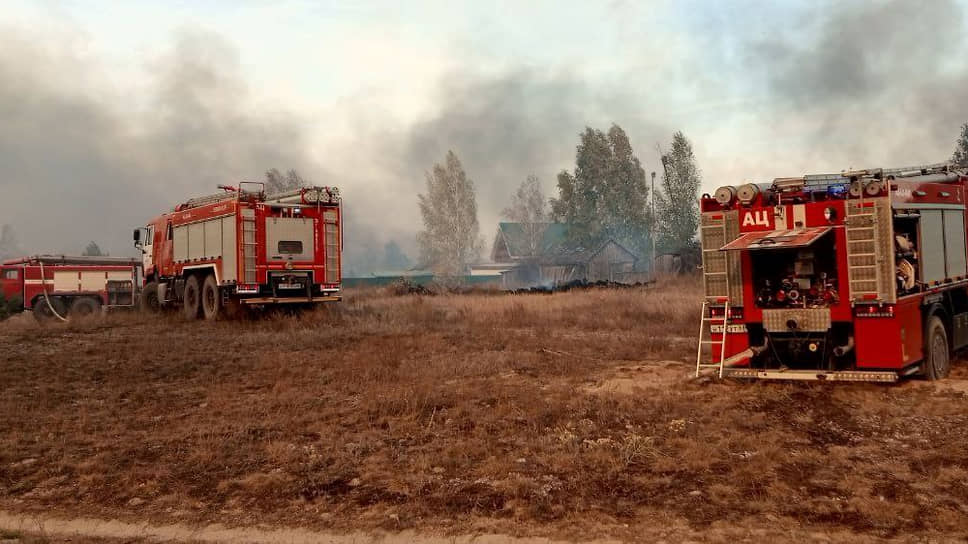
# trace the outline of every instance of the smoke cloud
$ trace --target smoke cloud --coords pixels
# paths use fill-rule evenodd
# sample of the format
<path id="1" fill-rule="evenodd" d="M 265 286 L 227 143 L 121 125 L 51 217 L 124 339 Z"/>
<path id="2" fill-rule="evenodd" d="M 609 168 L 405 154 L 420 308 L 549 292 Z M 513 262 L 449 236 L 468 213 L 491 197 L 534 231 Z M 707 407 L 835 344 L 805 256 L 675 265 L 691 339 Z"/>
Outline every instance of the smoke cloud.
<path id="1" fill-rule="evenodd" d="M 379 269 L 385 242 L 395 240 L 412 257 L 416 255 L 415 234 L 421 228 L 416 195 L 425 190 L 424 174 L 452 148 L 477 186 L 481 233 L 489 244 L 513 189 L 530 174 L 538 175 L 548 196 L 554 196 L 556 173 L 574 167 L 575 148 L 584 126 L 606 129 L 613 122 L 623 126 L 647 171 L 657 170 L 655 143 L 668 144 L 675 129 L 692 139 L 707 191 L 724 184 L 848 168 L 932 162 L 949 158 L 960 125 L 968 120 L 968 44 L 963 8 L 953 0 L 923 4 L 894 0 L 888 2 L 808 4 L 800 11 L 774 10 L 753 29 L 729 11 L 707 17 L 683 12 L 697 27 L 672 35 L 640 35 L 629 19 L 642 14 L 617 11 L 616 31 L 623 42 L 607 69 L 597 69 L 597 59 L 548 65 L 504 61 L 499 69 L 477 70 L 473 62 L 461 63 L 429 84 L 428 106 L 402 121 L 381 109 L 379 95 L 343 96 L 324 106 L 325 119 L 287 104 L 261 102 L 233 43 L 206 29 L 186 29 L 173 36 L 165 52 L 148 55 L 132 74 L 89 52 L 83 35 L 36 36 L 16 27 L 0 26 L 0 224 L 12 224 L 24 250 L 78 252 L 92 239 L 113 254 L 130 253 L 130 230 L 178 202 L 213 190 L 215 184 L 261 179 L 267 168 L 296 169 L 305 179 L 342 188 L 346 209 L 346 262 L 359 274 Z"/>
<path id="2" fill-rule="evenodd" d="M 341 154 L 335 176 L 336 184 L 343 188 L 347 220 L 345 256 L 349 273 L 385 270 L 382 251 L 387 240 L 394 240 L 415 260 L 418 253 L 415 241 L 416 233 L 422 228 L 416 195 L 426 191 L 426 173 L 452 149 L 457 155 L 476 187 L 481 231 L 488 255 L 502 210 L 509 204 L 511 195 L 530 173 L 539 176 L 548 197 L 554 196 L 556 176 L 562 169 L 573 169 L 579 135 L 587 124 L 606 130 L 612 122 L 619 122 L 647 154 L 655 142 L 669 138 L 673 130 L 643 117 L 634 98 L 604 84 L 590 85 L 576 73 L 520 68 L 494 75 L 483 75 L 472 72 L 451 72 L 440 78 L 433 109 L 409 124 L 387 125 L 387 121 L 370 119 L 364 107 L 347 104 L 355 130 L 339 134 L 336 144 L 350 151 Z"/>
<path id="3" fill-rule="evenodd" d="M 772 37 L 749 43 L 747 72 L 758 74 L 767 98 L 768 112 L 779 133 L 796 134 L 803 143 L 789 149 L 791 164 L 814 169 L 883 166 L 933 162 L 949 159 L 958 127 L 968 119 L 968 69 L 963 8 L 953 0 L 918 3 L 894 0 L 885 2 L 814 4 L 797 18 L 798 32 L 773 32 Z"/>
<path id="4" fill-rule="evenodd" d="M 266 168 L 278 165 L 300 169 L 308 168 L 304 130 L 294 119 L 281 112 L 254 112 L 246 99 L 247 90 L 239 75 L 239 64 L 230 45 L 214 34 L 188 30 L 178 35 L 171 51 L 150 64 L 152 76 L 142 93 L 124 94 L 112 88 L 96 61 L 74 54 L 68 39 L 60 49 L 41 48 L 12 29 L 3 29 L 0 36 L 0 162 L 4 170 L 0 178 L 0 222 L 14 225 L 27 250 L 78 252 L 92 239 L 114 254 L 130 252 L 130 230 L 192 195 L 214 192 L 216 184 L 261 177 Z"/>

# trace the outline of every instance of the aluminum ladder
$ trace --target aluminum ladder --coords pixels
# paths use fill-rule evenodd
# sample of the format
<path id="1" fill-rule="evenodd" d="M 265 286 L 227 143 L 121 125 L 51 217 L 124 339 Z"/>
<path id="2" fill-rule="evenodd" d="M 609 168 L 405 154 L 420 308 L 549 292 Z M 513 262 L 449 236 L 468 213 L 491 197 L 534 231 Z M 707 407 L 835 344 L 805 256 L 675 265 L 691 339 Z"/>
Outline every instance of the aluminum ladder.
<path id="1" fill-rule="evenodd" d="M 727 255 L 720 251 L 720 243 L 725 244 L 729 242 L 727 238 L 727 222 L 723 216 L 718 224 L 702 225 L 703 233 L 701 237 L 701 247 L 704 265 L 703 269 L 705 297 L 702 305 L 697 353 L 696 376 L 699 377 L 704 369 L 715 368 L 720 378 L 724 377 L 724 369 L 725 349 L 728 327 L 730 306 L 729 301 L 730 290 L 729 277 L 729 261 Z M 703 362 L 703 349 L 706 345 L 710 346 L 710 361 L 716 345 L 720 348 L 719 363 Z M 709 295 L 710 278 L 722 279 L 715 285 L 722 285 L 724 289 L 723 295 Z M 720 231 L 715 239 L 714 247 L 706 247 L 706 230 Z M 711 316 L 711 309 L 713 304 L 717 305 L 724 304 L 722 318 Z M 712 328 L 714 324 L 722 324 L 721 340 L 713 340 L 713 333 Z M 715 262 L 721 262 L 721 269 L 711 270 L 709 265 Z"/>
<path id="2" fill-rule="evenodd" d="M 241 283 L 247 286 L 254 285 L 257 281 L 256 252 L 257 251 L 255 210 L 251 208 L 241 208 L 242 254 L 242 265 L 243 275 Z"/>
<path id="3" fill-rule="evenodd" d="M 877 251 L 877 232 L 878 226 L 875 202 L 864 198 L 864 192 L 862 188 L 860 199 L 854 201 L 848 200 L 845 204 L 846 215 L 845 220 L 845 232 L 848 282 L 852 298 L 879 297 L 882 290 L 881 279 L 878 270 L 881 264 L 880 256 Z"/>
<path id="4" fill-rule="evenodd" d="M 700 323 L 699 340 L 697 351 L 696 376 L 699 377 L 704 369 L 712 368 L 717 369 L 718 377 L 724 377 L 725 346 L 728 331 L 730 306 L 728 297 L 716 297 L 711 301 L 708 297 L 703 303 Z M 719 354 L 719 363 L 703 362 L 703 348 L 706 344 L 710 346 L 710 357 L 718 344 Z M 714 317 L 710 315 L 713 302 L 718 303 L 723 301 L 723 315 L 719 317 Z M 721 340 L 713 340 L 713 324 L 722 324 Z"/>

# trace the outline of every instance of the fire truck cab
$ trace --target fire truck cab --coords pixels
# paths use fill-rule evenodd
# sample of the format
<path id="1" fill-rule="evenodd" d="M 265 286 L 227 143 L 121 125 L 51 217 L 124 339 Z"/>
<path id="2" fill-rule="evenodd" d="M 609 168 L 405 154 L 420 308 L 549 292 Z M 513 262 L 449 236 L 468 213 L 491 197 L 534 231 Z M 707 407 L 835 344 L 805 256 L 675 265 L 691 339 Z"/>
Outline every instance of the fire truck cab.
<path id="1" fill-rule="evenodd" d="M 338 189 L 330 187 L 306 187 L 274 195 L 266 195 L 263 183 L 243 183 L 238 187 L 220 186 L 220 193 L 187 201 L 134 231 L 134 243 L 143 253 L 145 282 L 142 292 L 142 307 L 148 310 L 158 310 L 164 307 L 180 307 L 187 318 L 214 319 L 224 313 L 233 313 L 244 306 L 307 305 L 341 300 L 341 201 Z"/>
<path id="2" fill-rule="evenodd" d="M 772 183 L 722 187 L 700 199 L 704 294 L 696 374 L 713 369 L 720 375 L 743 378 L 872 381 L 894 381 L 904 376 L 921 375 L 934 380 L 948 375 L 951 352 L 968 345 L 968 260 L 966 256 L 966 191 L 968 171 L 943 164 L 894 169 L 876 169 L 775 179 Z"/>

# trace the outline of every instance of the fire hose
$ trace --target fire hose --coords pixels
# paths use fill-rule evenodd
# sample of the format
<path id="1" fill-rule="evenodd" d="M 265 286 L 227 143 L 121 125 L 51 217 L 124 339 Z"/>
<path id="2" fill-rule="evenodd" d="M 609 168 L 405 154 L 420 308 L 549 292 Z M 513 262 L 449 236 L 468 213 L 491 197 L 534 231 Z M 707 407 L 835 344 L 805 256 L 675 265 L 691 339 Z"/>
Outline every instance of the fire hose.
<path id="1" fill-rule="evenodd" d="M 42 261 L 39 262 L 40 267 L 42 286 L 42 290 L 44 297 L 46 303 L 48 308 L 54 316 L 63 322 L 67 322 L 67 319 L 59 314 L 53 307 L 48 295 L 47 288 L 46 277 L 44 271 L 44 266 Z"/>

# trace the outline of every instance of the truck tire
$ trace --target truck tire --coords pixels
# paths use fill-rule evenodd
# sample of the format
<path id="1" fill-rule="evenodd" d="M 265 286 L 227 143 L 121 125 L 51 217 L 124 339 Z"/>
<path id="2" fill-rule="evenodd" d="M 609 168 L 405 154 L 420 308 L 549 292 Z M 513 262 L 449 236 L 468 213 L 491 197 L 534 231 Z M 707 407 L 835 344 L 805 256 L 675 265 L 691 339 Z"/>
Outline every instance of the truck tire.
<path id="1" fill-rule="evenodd" d="M 201 313 L 201 289 L 199 280 L 197 275 L 190 275 L 187 279 L 184 289 L 183 298 L 183 308 L 186 318 L 190 320 L 197 319 Z"/>
<path id="2" fill-rule="evenodd" d="M 32 306 L 35 319 L 41 323 L 45 323 L 56 318 L 53 312 L 55 312 L 62 317 L 66 317 L 68 310 L 66 303 L 60 297 L 52 296 L 49 297 L 50 304 L 49 306 L 47 300 L 43 295 L 35 299 Z"/>
<path id="3" fill-rule="evenodd" d="M 221 293 L 213 274 L 209 274 L 204 281 L 201 292 L 201 302 L 203 314 L 206 320 L 213 320 L 219 317 L 221 306 Z"/>
<path id="4" fill-rule="evenodd" d="M 147 283 L 141 292 L 139 306 L 141 311 L 147 313 L 158 313 L 161 309 L 161 305 L 158 290 L 158 283 L 153 281 Z"/>
<path id="5" fill-rule="evenodd" d="M 100 301 L 90 297 L 82 297 L 74 300 L 70 307 L 69 314 L 71 320 L 83 320 L 99 314 L 101 310 L 101 303 Z"/>
<path id="6" fill-rule="evenodd" d="M 932 316 L 927 320 L 924 336 L 925 341 L 924 348 L 925 356 L 922 365 L 922 375 L 929 380 L 937 380 L 946 377 L 950 370 L 949 347 L 946 330 L 942 321 L 938 316 Z"/>

